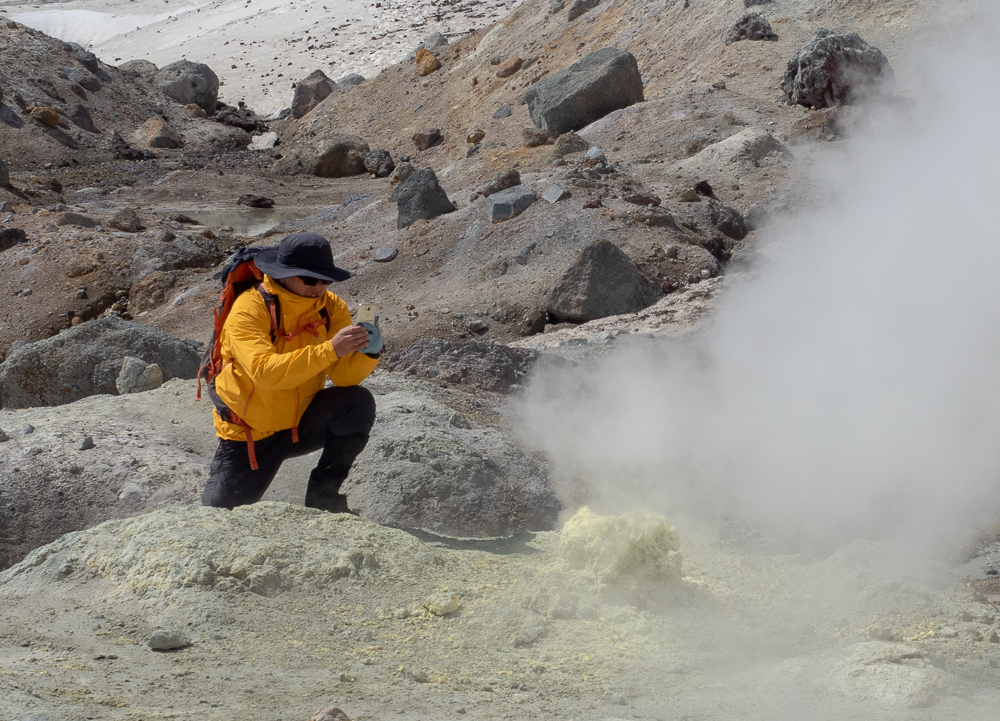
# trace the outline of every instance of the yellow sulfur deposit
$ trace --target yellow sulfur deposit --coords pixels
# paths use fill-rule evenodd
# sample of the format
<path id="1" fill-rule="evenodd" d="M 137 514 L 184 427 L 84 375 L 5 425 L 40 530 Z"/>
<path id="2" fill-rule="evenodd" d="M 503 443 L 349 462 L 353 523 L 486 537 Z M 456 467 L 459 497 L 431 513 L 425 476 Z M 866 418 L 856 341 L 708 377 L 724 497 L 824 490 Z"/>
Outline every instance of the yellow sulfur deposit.
<path id="1" fill-rule="evenodd" d="M 564 526 L 560 535 L 560 557 L 572 567 L 591 571 L 603 585 L 628 581 L 640 581 L 653 583 L 681 580 L 681 556 L 679 552 L 679 536 L 662 515 L 634 510 L 620 516 L 603 516 L 596 514 L 586 507 L 582 507 Z"/>

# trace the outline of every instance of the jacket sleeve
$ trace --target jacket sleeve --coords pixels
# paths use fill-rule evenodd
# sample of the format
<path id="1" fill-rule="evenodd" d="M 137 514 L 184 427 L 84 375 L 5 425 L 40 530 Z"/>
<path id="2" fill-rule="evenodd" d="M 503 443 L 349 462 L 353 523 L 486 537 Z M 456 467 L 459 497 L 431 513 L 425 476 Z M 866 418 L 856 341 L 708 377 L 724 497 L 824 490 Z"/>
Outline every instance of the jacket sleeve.
<path id="1" fill-rule="evenodd" d="M 232 352 L 240 366 L 248 372 L 255 385 L 265 390 L 284 390 L 293 389 L 327 370 L 328 366 L 338 359 L 330 341 L 278 354 L 270 339 L 270 320 L 265 302 L 255 293 L 244 293 L 237 299 L 226 321 L 225 329 Z"/>
<path id="2" fill-rule="evenodd" d="M 377 365 L 379 360 L 358 352 L 352 352 L 346 356 L 333 361 L 325 371 L 335 386 L 344 387 L 357 385 L 370 375 Z M 332 295 L 328 299 L 328 309 L 331 319 L 330 334 L 331 338 L 341 329 L 352 324 L 350 312 L 345 302 L 341 298 Z"/>

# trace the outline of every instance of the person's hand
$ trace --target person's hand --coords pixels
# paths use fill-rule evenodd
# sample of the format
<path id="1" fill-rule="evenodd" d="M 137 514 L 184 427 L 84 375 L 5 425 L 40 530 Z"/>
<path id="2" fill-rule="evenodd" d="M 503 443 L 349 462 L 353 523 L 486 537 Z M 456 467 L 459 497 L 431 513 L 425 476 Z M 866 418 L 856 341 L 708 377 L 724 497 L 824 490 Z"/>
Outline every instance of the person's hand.
<path id="1" fill-rule="evenodd" d="M 375 355 L 381 352 L 384 346 L 384 341 L 378 325 L 378 319 L 376 318 L 375 324 L 363 323 L 359 324 L 368 331 L 369 342 L 362 352 L 366 354 Z"/>
<path id="2" fill-rule="evenodd" d="M 369 343 L 369 332 L 362 326 L 351 325 L 339 330 L 330 341 L 334 350 L 339 358 L 343 358 L 350 353 L 360 351 L 366 347 Z"/>

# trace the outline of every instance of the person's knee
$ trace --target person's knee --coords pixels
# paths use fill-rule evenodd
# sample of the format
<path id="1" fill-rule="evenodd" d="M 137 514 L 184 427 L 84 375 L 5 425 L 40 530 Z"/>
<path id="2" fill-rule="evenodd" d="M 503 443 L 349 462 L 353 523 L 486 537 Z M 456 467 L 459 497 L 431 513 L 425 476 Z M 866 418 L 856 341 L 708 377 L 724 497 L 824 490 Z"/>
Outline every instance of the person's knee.
<path id="1" fill-rule="evenodd" d="M 376 404 L 374 396 L 368 389 L 361 386 L 355 386 L 351 388 L 353 394 L 352 403 L 352 412 L 355 417 L 355 421 L 360 433 L 370 431 L 374 424 L 376 416 Z"/>

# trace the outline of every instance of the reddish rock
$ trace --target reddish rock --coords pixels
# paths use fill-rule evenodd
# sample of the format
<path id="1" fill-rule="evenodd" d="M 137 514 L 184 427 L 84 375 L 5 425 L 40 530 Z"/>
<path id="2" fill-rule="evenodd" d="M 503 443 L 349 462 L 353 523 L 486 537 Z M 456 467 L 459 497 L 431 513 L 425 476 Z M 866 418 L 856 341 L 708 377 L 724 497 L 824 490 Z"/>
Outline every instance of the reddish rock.
<path id="1" fill-rule="evenodd" d="M 437 70 L 441 67 L 441 62 L 434 54 L 424 48 L 417 49 L 416 58 L 417 71 L 419 76 L 425 76 Z"/>
<path id="2" fill-rule="evenodd" d="M 519 57 L 513 57 L 502 63 L 498 68 L 495 75 L 500 78 L 506 78 L 511 76 L 521 69 L 524 61 Z"/>

